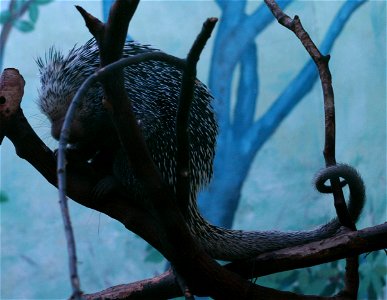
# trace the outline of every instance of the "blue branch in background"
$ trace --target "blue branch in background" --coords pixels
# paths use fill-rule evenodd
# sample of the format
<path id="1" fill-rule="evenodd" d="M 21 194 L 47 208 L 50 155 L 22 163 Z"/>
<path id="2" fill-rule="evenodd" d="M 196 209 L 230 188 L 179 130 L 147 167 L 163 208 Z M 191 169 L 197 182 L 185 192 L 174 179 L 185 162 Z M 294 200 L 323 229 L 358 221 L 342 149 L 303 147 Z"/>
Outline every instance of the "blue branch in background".
<path id="1" fill-rule="evenodd" d="M 223 133 L 230 128 L 230 121 L 229 117 L 230 111 L 231 87 L 234 70 L 242 55 L 245 50 L 258 34 L 264 30 L 274 19 L 271 13 L 265 4 L 260 5 L 251 15 L 245 15 L 244 8 L 238 1 L 231 1 L 226 5 L 221 1 L 216 1 L 223 4 L 220 7 L 222 11 L 221 21 L 219 25 L 217 35 L 215 39 L 209 79 L 209 87 L 216 99 L 214 106 L 218 116 L 220 129 L 220 135 L 218 139 L 218 143 L 221 147 L 224 138 Z M 277 1 L 283 9 L 293 1 Z M 235 20 L 239 20 L 236 24 Z"/>
<path id="2" fill-rule="evenodd" d="M 108 18 L 110 10 L 111 7 L 115 0 L 103 0 L 102 3 L 102 7 L 103 21 L 106 22 Z"/>
<path id="3" fill-rule="evenodd" d="M 274 19 L 269 10 L 264 4 L 259 6 L 249 17 L 245 12 L 245 6 L 240 3 L 230 1 L 226 4 L 221 1 L 217 1 L 222 11 L 221 21 L 215 39 L 209 79 L 209 86 L 215 97 L 214 106 L 217 114 L 220 132 L 217 142 L 217 148 L 214 166 L 214 176 L 208 189 L 200 194 L 198 200 L 199 206 L 205 218 L 215 224 L 226 227 L 231 227 L 238 204 L 242 187 L 254 156 L 248 150 L 249 142 L 234 135 L 231 126 L 230 118 L 231 110 L 231 87 L 235 69 L 241 57 L 249 58 L 247 53 L 245 57 L 245 51 L 251 51 L 250 47 L 256 36 L 266 28 Z M 245 96 L 236 102 L 239 107 L 246 105 L 239 101 L 246 101 L 251 104 L 256 101 L 256 95 L 252 92 L 249 99 Z M 233 127 L 238 129 L 240 121 L 245 124 L 240 126 L 246 128 L 250 125 L 243 118 L 234 116 Z M 279 4 L 286 8 L 292 1 L 279 1 Z M 244 73 L 243 81 L 248 75 Z M 252 125 L 254 119 L 249 117 Z M 236 169 L 234 161 L 238 161 Z M 256 84 L 258 85 L 258 75 Z"/>
<path id="4" fill-rule="evenodd" d="M 233 128 L 234 136 L 243 136 L 248 129 L 250 128 L 252 123 L 254 122 L 255 110 L 257 103 L 259 88 L 258 65 L 257 44 L 251 43 L 243 54 L 240 64 L 240 77 L 237 95 L 237 101 L 234 110 Z"/>

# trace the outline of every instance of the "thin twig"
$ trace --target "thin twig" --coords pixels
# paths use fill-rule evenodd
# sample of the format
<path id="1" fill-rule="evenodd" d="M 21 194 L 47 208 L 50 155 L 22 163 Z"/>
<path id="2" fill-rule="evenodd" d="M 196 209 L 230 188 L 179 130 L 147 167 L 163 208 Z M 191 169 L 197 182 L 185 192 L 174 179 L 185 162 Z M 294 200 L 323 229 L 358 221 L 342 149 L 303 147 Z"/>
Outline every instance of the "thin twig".
<path id="1" fill-rule="evenodd" d="M 336 165 L 335 150 L 335 115 L 334 94 L 332 84 L 332 79 L 328 64 L 330 57 L 329 55 L 325 56 L 322 55 L 308 34 L 303 27 L 298 16 L 295 16 L 293 20 L 283 12 L 274 0 L 265 0 L 265 2 L 279 22 L 281 24 L 295 33 L 315 63 L 318 69 L 322 86 L 324 101 L 325 123 L 325 138 L 324 155 L 326 166 Z M 347 227 L 353 230 L 357 229 L 349 213 L 344 197 L 339 178 L 330 179 L 334 200 L 334 204 L 338 218 L 342 225 Z M 356 299 L 359 285 L 358 257 L 350 257 L 346 259 L 345 286 L 340 294 L 348 296 Z"/>
<path id="2" fill-rule="evenodd" d="M 190 170 L 189 131 L 189 124 L 188 124 L 191 105 L 194 97 L 194 89 L 196 78 L 196 66 L 199 59 L 200 55 L 204 48 L 206 43 L 210 37 L 218 18 L 209 18 L 204 23 L 201 31 L 192 46 L 186 58 L 186 66 L 183 73 L 182 80 L 182 85 L 180 94 L 176 120 L 176 134 L 177 146 L 176 169 L 177 178 L 176 187 L 176 196 L 179 200 L 178 203 L 183 215 L 187 216 L 189 214 L 190 188 Z"/>
<path id="3" fill-rule="evenodd" d="M 330 57 L 329 55 L 325 56 L 322 55 L 308 34 L 303 27 L 298 16 L 293 19 L 284 13 L 274 0 L 265 0 L 265 2 L 277 19 L 279 23 L 293 32 L 299 39 L 315 63 L 318 69 L 322 86 L 324 100 L 325 122 L 325 140 L 324 155 L 326 162 L 326 166 L 336 165 L 335 152 L 335 116 L 334 97 L 331 74 L 329 70 L 328 64 Z M 339 179 L 333 179 L 331 182 L 334 199 L 334 203 L 337 215 L 342 225 L 355 230 L 355 226 L 350 216 L 344 198 Z"/>
<path id="4" fill-rule="evenodd" d="M 172 275 L 174 275 L 176 281 L 185 299 L 186 300 L 194 300 L 195 298 L 191 291 L 190 290 L 183 277 L 178 274 L 178 273 L 172 265 L 171 269 L 172 271 Z"/>
<path id="5" fill-rule="evenodd" d="M 65 120 L 61 131 L 58 149 L 57 166 L 58 185 L 59 201 L 64 226 L 68 252 L 69 260 L 69 264 L 70 280 L 72 288 L 73 293 L 71 299 L 77 300 L 82 299 L 82 293 L 80 287 L 80 282 L 77 270 L 77 261 L 75 240 L 70 217 L 68 206 L 66 177 L 66 162 L 65 153 L 68 142 L 70 130 L 69 129 L 71 119 L 69 120 Z"/>

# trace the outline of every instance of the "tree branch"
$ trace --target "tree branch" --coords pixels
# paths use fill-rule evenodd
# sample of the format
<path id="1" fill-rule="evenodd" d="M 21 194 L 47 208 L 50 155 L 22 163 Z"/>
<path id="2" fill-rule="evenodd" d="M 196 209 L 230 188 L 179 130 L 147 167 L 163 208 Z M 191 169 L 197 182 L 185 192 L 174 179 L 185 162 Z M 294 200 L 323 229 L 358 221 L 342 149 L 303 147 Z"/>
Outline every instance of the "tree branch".
<path id="1" fill-rule="evenodd" d="M 332 84 L 332 79 L 328 64 L 330 57 L 329 55 L 325 56 L 322 55 L 302 25 L 300 19 L 296 15 L 293 20 L 283 12 L 274 0 L 265 0 L 265 2 L 272 12 L 280 24 L 292 31 L 299 39 L 317 66 L 321 81 L 324 99 L 325 123 L 325 138 L 324 157 L 326 162 L 326 166 L 336 165 L 335 150 L 335 117 L 334 94 Z M 337 216 L 342 225 L 346 226 L 352 230 L 356 230 L 356 226 L 349 213 L 344 197 L 339 178 L 330 179 Z M 358 271 L 359 263 L 357 257 L 350 257 L 346 259 L 345 285 L 340 295 L 348 296 L 353 299 L 357 298 L 359 283 L 359 276 Z"/>
<path id="2" fill-rule="evenodd" d="M 223 267 L 238 274 L 247 279 L 263 276 L 279 272 L 308 267 L 345 258 L 349 255 L 358 255 L 387 248 L 387 223 L 357 231 L 349 232 L 317 242 L 262 254 L 253 259 L 229 263 Z M 182 295 L 175 280 L 173 272 L 169 271 L 153 278 L 113 287 L 94 294 L 84 295 L 88 300 L 101 299 L 122 299 L 126 298 L 133 299 L 140 298 L 145 299 L 154 295 L 167 298 L 177 297 Z"/>
<path id="3" fill-rule="evenodd" d="M 10 69 L 5 69 L 0 78 L 0 102 L 1 112 L 0 119 L 2 126 L 0 126 L 0 144 L 1 144 L 9 126 L 6 126 L 20 108 L 20 104 L 24 93 L 24 88 L 25 82 L 23 77 L 22 77 L 17 69 L 9 68 Z"/>
<path id="4" fill-rule="evenodd" d="M 113 122 L 118 132 L 121 143 L 128 156 L 128 161 L 132 162 L 132 167 L 135 173 L 145 182 L 153 186 L 160 186 L 162 181 L 161 177 L 150 155 L 135 116 L 129 103 L 132 103 L 125 92 L 122 70 L 118 70 L 115 74 L 110 74 L 102 81 L 106 97 L 104 105 L 111 114 Z M 89 30 L 95 38 L 100 49 L 101 67 L 117 60 L 122 56 L 122 49 L 126 38 L 128 25 L 140 0 L 127 1 L 123 0 L 119 0 L 114 3 L 111 9 L 107 23 L 105 24 L 89 14 L 79 7 L 76 7 L 81 13 L 84 18 Z"/>
<path id="5" fill-rule="evenodd" d="M 176 133 L 177 147 L 176 170 L 177 177 L 176 190 L 176 197 L 179 199 L 178 204 L 184 216 L 189 215 L 190 187 L 190 157 L 189 144 L 190 146 L 188 129 L 189 125 L 189 115 L 192 102 L 194 95 L 194 90 L 196 78 L 196 65 L 208 39 L 209 39 L 217 21 L 217 18 L 209 18 L 204 23 L 201 31 L 192 46 L 186 58 L 186 65 L 183 73 L 181 90 L 180 94 L 176 120 Z"/>

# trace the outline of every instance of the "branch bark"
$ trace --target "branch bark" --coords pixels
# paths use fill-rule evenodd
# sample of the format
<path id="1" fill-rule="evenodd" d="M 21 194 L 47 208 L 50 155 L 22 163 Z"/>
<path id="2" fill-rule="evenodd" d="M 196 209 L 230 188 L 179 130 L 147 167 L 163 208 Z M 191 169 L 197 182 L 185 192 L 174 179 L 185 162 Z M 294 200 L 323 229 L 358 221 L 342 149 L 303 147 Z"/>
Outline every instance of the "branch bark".
<path id="1" fill-rule="evenodd" d="M 349 255 L 358 255 L 387 248 L 387 223 L 363 229 L 358 231 L 348 232 L 338 236 L 304 245 L 262 254 L 253 259 L 225 264 L 225 268 L 238 274 L 247 279 L 258 277 L 285 271 L 312 266 L 345 258 Z M 182 295 L 178 288 L 173 272 L 169 271 L 153 278 L 123 285 L 115 286 L 97 293 L 85 295 L 88 300 L 105 299 L 118 299 L 142 297 L 144 298 L 159 295 L 168 298 L 177 297 Z"/>

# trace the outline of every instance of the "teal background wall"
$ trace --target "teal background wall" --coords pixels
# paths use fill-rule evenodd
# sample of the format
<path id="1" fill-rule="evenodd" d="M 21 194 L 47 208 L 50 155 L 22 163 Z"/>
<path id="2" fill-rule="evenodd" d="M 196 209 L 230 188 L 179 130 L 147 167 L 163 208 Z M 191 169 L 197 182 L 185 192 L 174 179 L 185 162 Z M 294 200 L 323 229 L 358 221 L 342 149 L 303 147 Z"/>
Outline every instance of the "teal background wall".
<path id="1" fill-rule="evenodd" d="M 368 202 L 358 228 L 377 224 L 386 221 L 386 3 L 382 1 L 371 1 L 359 8 L 349 21 L 331 53 L 331 68 L 336 99 L 337 121 L 337 159 L 357 167 L 366 182 Z M 257 155 L 245 183 L 233 228 L 246 229 L 304 229 L 329 220 L 334 214 L 331 198 L 316 193 L 311 183 L 314 173 L 323 166 L 323 112 L 321 87 L 318 82 L 314 88 L 291 113 Z M 1 188 L 9 200 L 0 203 L 1 215 L 1 299 L 60 299 L 68 297 L 70 293 L 68 277 L 66 248 L 56 191 L 28 164 L 16 156 L 13 145 L 5 139 L 1 148 Z M 146 243 L 125 229 L 122 225 L 106 216 L 69 201 L 76 238 L 82 289 L 88 293 L 114 285 L 141 279 L 162 272 L 164 263 L 150 263 Z M 25 114 L 38 133 L 50 147 L 56 148 L 56 142 L 50 138 L 49 123 L 37 108 L 38 75 L 34 59 L 43 55 L 52 44 L 66 52 L 76 44 L 83 44 L 90 36 L 73 4 L 79 4 L 96 16 L 102 18 L 102 10 L 100 1 L 56 1 L 40 8 L 35 30 L 28 33 L 13 30 L 6 46 L 4 57 L 4 67 L 17 67 L 27 81 L 22 106 Z M 184 57 L 206 17 L 221 15 L 218 7 L 214 1 L 143 1 L 139 6 L 130 29 L 130 35 L 141 42 L 151 44 L 171 54 Z M 290 80 L 300 69 L 308 58 L 303 48 L 292 34 L 274 22 L 257 39 L 259 50 L 260 101 L 256 113 L 257 118 L 261 116 Z M 296 1 L 285 10 L 290 15 L 299 14 L 305 27 L 317 44 L 321 41 L 333 16 L 343 2 L 339 1 Z M 212 44 L 210 40 L 198 66 L 198 78 L 207 83 Z M 260 3 L 250 1 L 247 9 L 252 12 Z M 1 1 L 1 12 L 7 7 L 7 1 Z"/>

